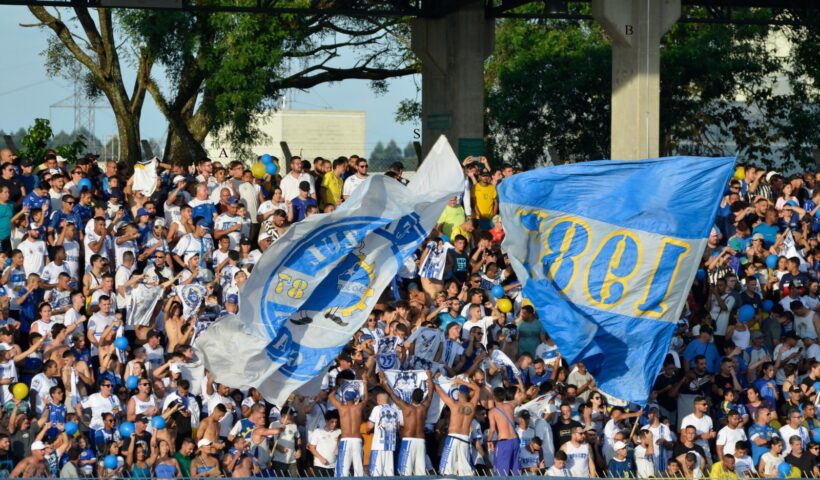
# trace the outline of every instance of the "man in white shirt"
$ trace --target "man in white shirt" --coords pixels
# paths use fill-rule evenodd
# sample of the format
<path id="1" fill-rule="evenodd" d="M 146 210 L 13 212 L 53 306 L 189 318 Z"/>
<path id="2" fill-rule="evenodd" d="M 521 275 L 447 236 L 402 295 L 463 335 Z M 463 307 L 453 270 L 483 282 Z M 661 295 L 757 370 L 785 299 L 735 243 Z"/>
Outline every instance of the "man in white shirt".
<path id="1" fill-rule="evenodd" d="M 369 476 L 394 476 L 394 464 L 393 460 L 399 426 L 402 422 L 402 415 L 401 411 L 389 403 L 389 398 L 386 392 L 380 392 L 376 397 L 377 404 L 373 409 L 369 418 L 367 426 L 368 432 L 373 432 L 369 468 Z"/>
<path id="2" fill-rule="evenodd" d="M 91 357 L 99 355 L 98 346 L 103 334 L 110 325 L 114 328 L 119 327 L 119 323 L 110 311 L 112 302 L 108 296 L 102 296 L 98 301 L 99 310 L 88 320 L 87 327 L 87 337 L 91 345 Z"/>
<path id="3" fill-rule="evenodd" d="M 640 444 L 635 447 L 634 452 L 637 478 L 650 478 L 656 476 L 655 463 L 654 459 L 655 451 L 654 438 L 651 431 L 647 430 L 640 430 Z"/>
<path id="4" fill-rule="evenodd" d="M 740 422 L 740 413 L 736 410 L 730 410 L 727 416 L 727 425 L 721 429 L 718 433 L 716 441 L 716 446 L 718 457 L 722 462 L 724 455 L 730 454 L 734 456 L 737 442 L 748 440 L 743 429 L 738 427 Z"/>
<path id="5" fill-rule="evenodd" d="M 39 239 L 39 235 L 40 231 L 36 228 L 31 228 L 28 232 L 28 237 L 18 245 L 18 249 L 23 253 L 24 260 L 23 265 L 27 276 L 33 273 L 40 274 L 44 266 L 48 260 L 48 251 L 45 242 Z"/>
<path id="6" fill-rule="evenodd" d="M 785 456 L 789 454 L 792 448 L 790 440 L 794 435 L 800 438 L 804 449 L 806 448 L 809 442 L 810 438 L 808 430 L 803 426 L 801 424 L 803 418 L 801 412 L 796 408 L 794 408 L 789 411 L 788 418 L 788 423 L 780 428 L 779 431 L 780 438 L 784 440 L 784 449 L 782 453 Z"/>
<path id="7" fill-rule="evenodd" d="M 707 456 L 710 456 L 709 440 L 716 437 L 716 433 L 713 429 L 713 423 L 711 418 L 708 414 L 709 408 L 707 401 L 704 397 L 697 396 L 694 400 L 694 412 L 688 415 L 682 419 L 680 428 L 681 432 L 688 426 L 693 426 L 696 430 L 697 438 L 694 442 L 702 447 Z"/>
<path id="8" fill-rule="evenodd" d="M 50 397 L 50 389 L 58 385 L 59 369 L 57 363 L 53 360 L 47 360 L 43 366 L 44 371 L 34 376 L 31 381 L 30 394 L 29 394 L 32 410 L 36 412 L 36 416 L 42 415 L 45 405 L 44 398 Z"/>
<path id="9" fill-rule="evenodd" d="M 307 449 L 313 454 L 314 460 L 314 472 L 315 476 L 328 477 L 334 477 L 336 460 L 338 452 L 338 444 L 341 434 L 341 430 L 337 428 L 339 420 L 339 416 L 338 411 L 332 410 L 325 413 L 325 424 L 324 428 L 317 428 L 310 432 L 308 445 Z"/>
<path id="10" fill-rule="evenodd" d="M 308 181 L 310 185 L 309 197 L 316 199 L 315 184 L 313 178 L 309 173 L 303 172 L 302 167 L 302 161 L 300 157 L 296 156 L 291 158 L 290 167 L 290 172 L 281 179 L 280 186 L 282 192 L 283 198 L 286 202 L 291 201 L 299 195 L 299 186 L 302 181 Z"/>
<path id="11" fill-rule="evenodd" d="M 462 339 L 465 340 L 469 339 L 470 332 L 473 327 L 480 327 L 482 332 L 482 344 L 486 347 L 487 337 L 487 329 L 495 323 L 495 318 L 490 316 L 481 318 L 481 305 L 472 305 L 469 310 L 469 318 L 462 326 Z"/>
<path id="12" fill-rule="evenodd" d="M 240 230 L 242 226 L 241 218 L 236 214 L 239 202 L 235 197 L 229 197 L 227 201 L 227 211 L 219 215 L 216 219 L 214 229 L 214 240 L 218 241 L 223 237 L 227 236 L 230 241 L 229 250 L 239 250 L 239 243 L 241 236 Z"/>
<path id="13" fill-rule="evenodd" d="M 356 172 L 345 180 L 343 187 L 343 199 L 347 200 L 352 193 L 368 178 L 368 165 L 366 160 L 359 158 L 356 167 Z"/>

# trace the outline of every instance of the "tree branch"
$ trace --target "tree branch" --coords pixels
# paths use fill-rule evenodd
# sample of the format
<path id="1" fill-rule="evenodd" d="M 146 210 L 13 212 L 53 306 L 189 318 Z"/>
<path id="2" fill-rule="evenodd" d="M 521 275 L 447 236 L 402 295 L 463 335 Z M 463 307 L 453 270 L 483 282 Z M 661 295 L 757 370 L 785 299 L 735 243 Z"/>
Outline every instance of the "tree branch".
<path id="1" fill-rule="evenodd" d="M 322 68 L 323 72 L 309 76 L 293 76 L 278 80 L 272 81 L 272 87 L 278 89 L 285 89 L 289 88 L 306 89 L 324 83 L 340 81 L 350 79 L 375 80 L 381 80 L 414 74 L 418 72 L 418 68 L 414 66 L 395 69 L 373 68 L 361 68 L 341 69 L 326 67 Z"/>
<path id="2" fill-rule="evenodd" d="M 63 22 L 52 15 L 43 7 L 37 6 L 28 6 L 30 12 L 46 26 L 54 32 L 63 44 L 75 57 L 80 62 L 95 76 L 100 79 L 104 78 L 101 70 L 94 60 L 74 41 L 73 34 Z"/>

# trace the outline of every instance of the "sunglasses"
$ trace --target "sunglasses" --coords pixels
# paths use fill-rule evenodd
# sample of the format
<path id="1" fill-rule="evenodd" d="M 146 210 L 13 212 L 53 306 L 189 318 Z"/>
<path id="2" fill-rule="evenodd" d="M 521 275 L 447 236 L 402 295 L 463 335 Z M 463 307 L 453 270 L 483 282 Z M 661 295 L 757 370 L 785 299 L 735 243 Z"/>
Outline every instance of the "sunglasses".
<path id="1" fill-rule="evenodd" d="M 101 384 L 101 387 L 111 388 L 112 386 L 112 384 Z"/>

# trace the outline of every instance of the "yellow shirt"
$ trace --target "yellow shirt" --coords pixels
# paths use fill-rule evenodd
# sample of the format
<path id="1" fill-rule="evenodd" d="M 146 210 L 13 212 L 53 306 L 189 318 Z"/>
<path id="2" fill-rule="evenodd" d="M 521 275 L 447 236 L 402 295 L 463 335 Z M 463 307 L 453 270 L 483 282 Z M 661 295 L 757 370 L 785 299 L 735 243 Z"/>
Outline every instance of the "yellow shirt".
<path id="1" fill-rule="evenodd" d="M 469 245 L 471 238 L 471 233 L 466 231 L 462 229 L 461 225 L 464 223 L 454 226 L 451 231 L 450 243 L 454 242 L 457 235 L 462 235 L 466 240 Z"/>
<path id="2" fill-rule="evenodd" d="M 710 471 L 710 478 L 713 480 L 734 480 L 739 479 L 735 471 L 729 471 L 725 470 L 721 461 L 717 461 L 712 467 Z"/>
<path id="3" fill-rule="evenodd" d="M 459 205 L 455 207 L 450 207 L 448 204 L 444 209 L 438 220 L 437 224 L 442 225 L 442 234 L 452 239 L 451 233 L 454 227 L 462 225 L 466 220 L 466 215 L 463 206 Z"/>
<path id="4" fill-rule="evenodd" d="M 343 180 L 339 177 L 337 177 L 332 171 L 324 174 L 321 185 L 325 190 L 324 198 L 322 198 L 322 203 L 320 206 L 323 212 L 325 206 L 329 204 L 337 205 L 341 204 L 342 198 Z"/>
<path id="5" fill-rule="evenodd" d="M 497 198 L 497 194 L 495 186 L 491 184 L 484 186 L 478 183 L 472 187 L 473 207 L 477 218 L 489 220 L 498 213 L 493 207 L 494 203 Z"/>

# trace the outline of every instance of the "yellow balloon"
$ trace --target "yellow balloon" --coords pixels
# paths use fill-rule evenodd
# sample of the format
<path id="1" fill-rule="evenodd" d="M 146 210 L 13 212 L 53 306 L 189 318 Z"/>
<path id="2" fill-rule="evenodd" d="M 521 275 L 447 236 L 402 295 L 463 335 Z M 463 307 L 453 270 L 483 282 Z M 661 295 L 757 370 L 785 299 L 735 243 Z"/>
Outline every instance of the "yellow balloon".
<path id="1" fill-rule="evenodd" d="M 502 313 L 507 313 L 511 311 L 512 309 L 512 303 L 509 299 L 503 298 L 502 298 L 498 300 L 497 304 L 498 310 Z"/>
<path id="2" fill-rule="evenodd" d="M 266 168 L 264 164 L 260 162 L 255 162 L 251 168 L 251 172 L 254 177 L 258 179 L 264 178 L 266 174 Z"/>
<path id="3" fill-rule="evenodd" d="M 525 306 L 529 306 L 534 308 L 534 306 L 530 300 L 525 298 L 525 299 L 522 300 L 522 307 Z"/>
<path id="4" fill-rule="evenodd" d="M 12 387 L 12 391 L 14 398 L 21 401 L 27 398 L 29 391 L 28 386 L 23 383 L 17 383 Z"/>
<path id="5" fill-rule="evenodd" d="M 740 166 L 742 167 L 737 167 L 734 174 L 734 178 L 738 180 L 741 180 L 745 178 L 745 167 Z"/>

